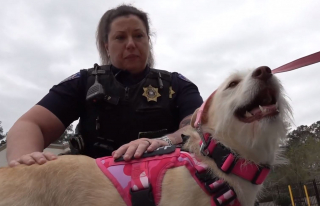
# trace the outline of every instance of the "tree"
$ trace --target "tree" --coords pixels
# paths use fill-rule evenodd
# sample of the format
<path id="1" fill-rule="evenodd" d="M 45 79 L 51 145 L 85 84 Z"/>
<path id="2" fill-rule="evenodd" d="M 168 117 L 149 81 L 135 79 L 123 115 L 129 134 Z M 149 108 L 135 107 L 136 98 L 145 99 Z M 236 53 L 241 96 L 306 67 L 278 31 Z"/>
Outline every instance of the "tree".
<path id="1" fill-rule="evenodd" d="M 310 127 L 309 127 L 305 125 L 301 125 L 287 135 L 288 141 L 288 145 L 290 146 L 295 145 L 299 145 L 304 144 L 308 137 L 313 138 L 315 137 L 315 134 L 311 131 Z"/>
<path id="2" fill-rule="evenodd" d="M 310 132 L 314 135 L 316 139 L 320 140 L 320 121 L 316 121 L 318 122 L 312 124 L 309 128 L 310 128 Z"/>
<path id="3" fill-rule="evenodd" d="M 285 184 L 292 183 L 296 183 L 301 181 L 305 181 L 319 177 L 320 177 L 320 121 L 319 121 L 309 126 L 303 125 L 299 126 L 294 130 L 288 133 L 287 137 L 286 150 L 284 156 L 291 162 L 287 165 L 278 167 L 272 172 L 270 176 L 269 181 L 275 184 L 281 183 Z"/>
<path id="4" fill-rule="evenodd" d="M 72 124 L 68 126 L 64 132 L 59 138 L 59 139 L 54 142 L 54 143 L 58 144 L 62 144 L 63 142 L 67 142 L 70 138 L 73 134 L 74 136 L 73 126 Z"/>
<path id="5" fill-rule="evenodd" d="M 1 125 L 2 122 L 0 120 L 0 140 L 1 140 L 6 137 L 5 136 L 3 133 L 3 127 Z"/>

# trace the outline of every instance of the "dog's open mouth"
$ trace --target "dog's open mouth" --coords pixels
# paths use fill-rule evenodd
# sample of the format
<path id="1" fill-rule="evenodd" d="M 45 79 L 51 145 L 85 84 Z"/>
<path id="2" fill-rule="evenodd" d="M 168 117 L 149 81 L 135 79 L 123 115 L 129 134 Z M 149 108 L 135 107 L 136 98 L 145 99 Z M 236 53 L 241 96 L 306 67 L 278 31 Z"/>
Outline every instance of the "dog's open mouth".
<path id="1" fill-rule="evenodd" d="M 267 117 L 271 117 L 276 115 L 279 114 L 279 110 L 277 100 L 275 96 L 275 92 L 273 90 L 269 89 L 265 89 L 261 91 L 260 91 L 252 101 L 248 104 L 242 107 L 238 108 L 235 112 L 235 116 L 241 121 L 246 123 L 250 123 L 254 121 L 257 121 L 263 118 Z"/>

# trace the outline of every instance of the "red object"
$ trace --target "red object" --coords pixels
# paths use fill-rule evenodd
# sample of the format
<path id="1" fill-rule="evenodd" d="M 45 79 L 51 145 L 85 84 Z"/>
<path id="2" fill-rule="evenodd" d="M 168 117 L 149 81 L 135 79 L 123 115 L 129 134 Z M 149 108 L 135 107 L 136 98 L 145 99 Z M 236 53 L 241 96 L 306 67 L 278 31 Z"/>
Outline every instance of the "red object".
<path id="1" fill-rule="evenodd" d="M 182 151 L 177 148 L 173 153 L 144 158 L 127 162 L 124 161 L 115 163 L 113 157 L 105 157 L 96 159 L 96 163 L 103 172 L 111 181 L 121 196 L 128 206 L 132 206 L 131 199 L 130 190 L 135 191 L 148 188 L 150 183 L 152 186 L 152 190 L 155 202 L 158 205 L 161 198 L 161 185 L 165 174 L 168 169 L 176 167 L 185 166 L 198 184 L 208 195 L 212 196 L 217 195 L 211 198 L 211 205 L 216 206 L 215 201 L 222 202 L 228 201 L 229 198 L 235 197 L 234 191 L 230 188 L 221 194 L 210 194 L 206 189 L 204 183 L 199 180 L 196 176 L 196 172 L 200 173 L 206 171 L 207 165 L 197 160 L 193 154 Z M 215 188 L 225 182 L 219 179 L 208 186 L 211 188 Z M 235 199 L 225 206 L 240 206 L 239 200 Z"/>

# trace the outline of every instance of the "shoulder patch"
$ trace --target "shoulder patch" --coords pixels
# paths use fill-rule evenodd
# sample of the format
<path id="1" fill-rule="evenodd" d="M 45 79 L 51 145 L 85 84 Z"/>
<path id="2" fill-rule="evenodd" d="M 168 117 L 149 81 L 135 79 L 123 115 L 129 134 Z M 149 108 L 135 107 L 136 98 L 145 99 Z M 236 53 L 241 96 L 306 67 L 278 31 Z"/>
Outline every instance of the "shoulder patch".
<path id="1" fill-rule="evenodd" d="M 191 81 L 184 76 L 182 74 L 178 73 L 178 77 L 183 80 L 188 82 L 193 83 Z"/>
<path id="2" fill-rule="evenodd" d="M 78 72 L 74 74 L 65 79 L 59 83 L 59 84 L 72 80 L 80 77 L 80 72 Z"/>

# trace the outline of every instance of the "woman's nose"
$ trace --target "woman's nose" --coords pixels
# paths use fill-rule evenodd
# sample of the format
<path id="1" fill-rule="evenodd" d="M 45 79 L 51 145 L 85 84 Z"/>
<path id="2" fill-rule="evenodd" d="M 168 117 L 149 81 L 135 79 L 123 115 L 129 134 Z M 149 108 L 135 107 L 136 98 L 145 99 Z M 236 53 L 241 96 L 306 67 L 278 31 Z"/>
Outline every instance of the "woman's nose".
<path id="1" fill-rule="evenodd" d="M 129 37 L 127 43 L 126 47 L 128 48 L 126 49 L 131 49 L 135 48 L 135 43 L 133 38 L 131 37 Z"/>

